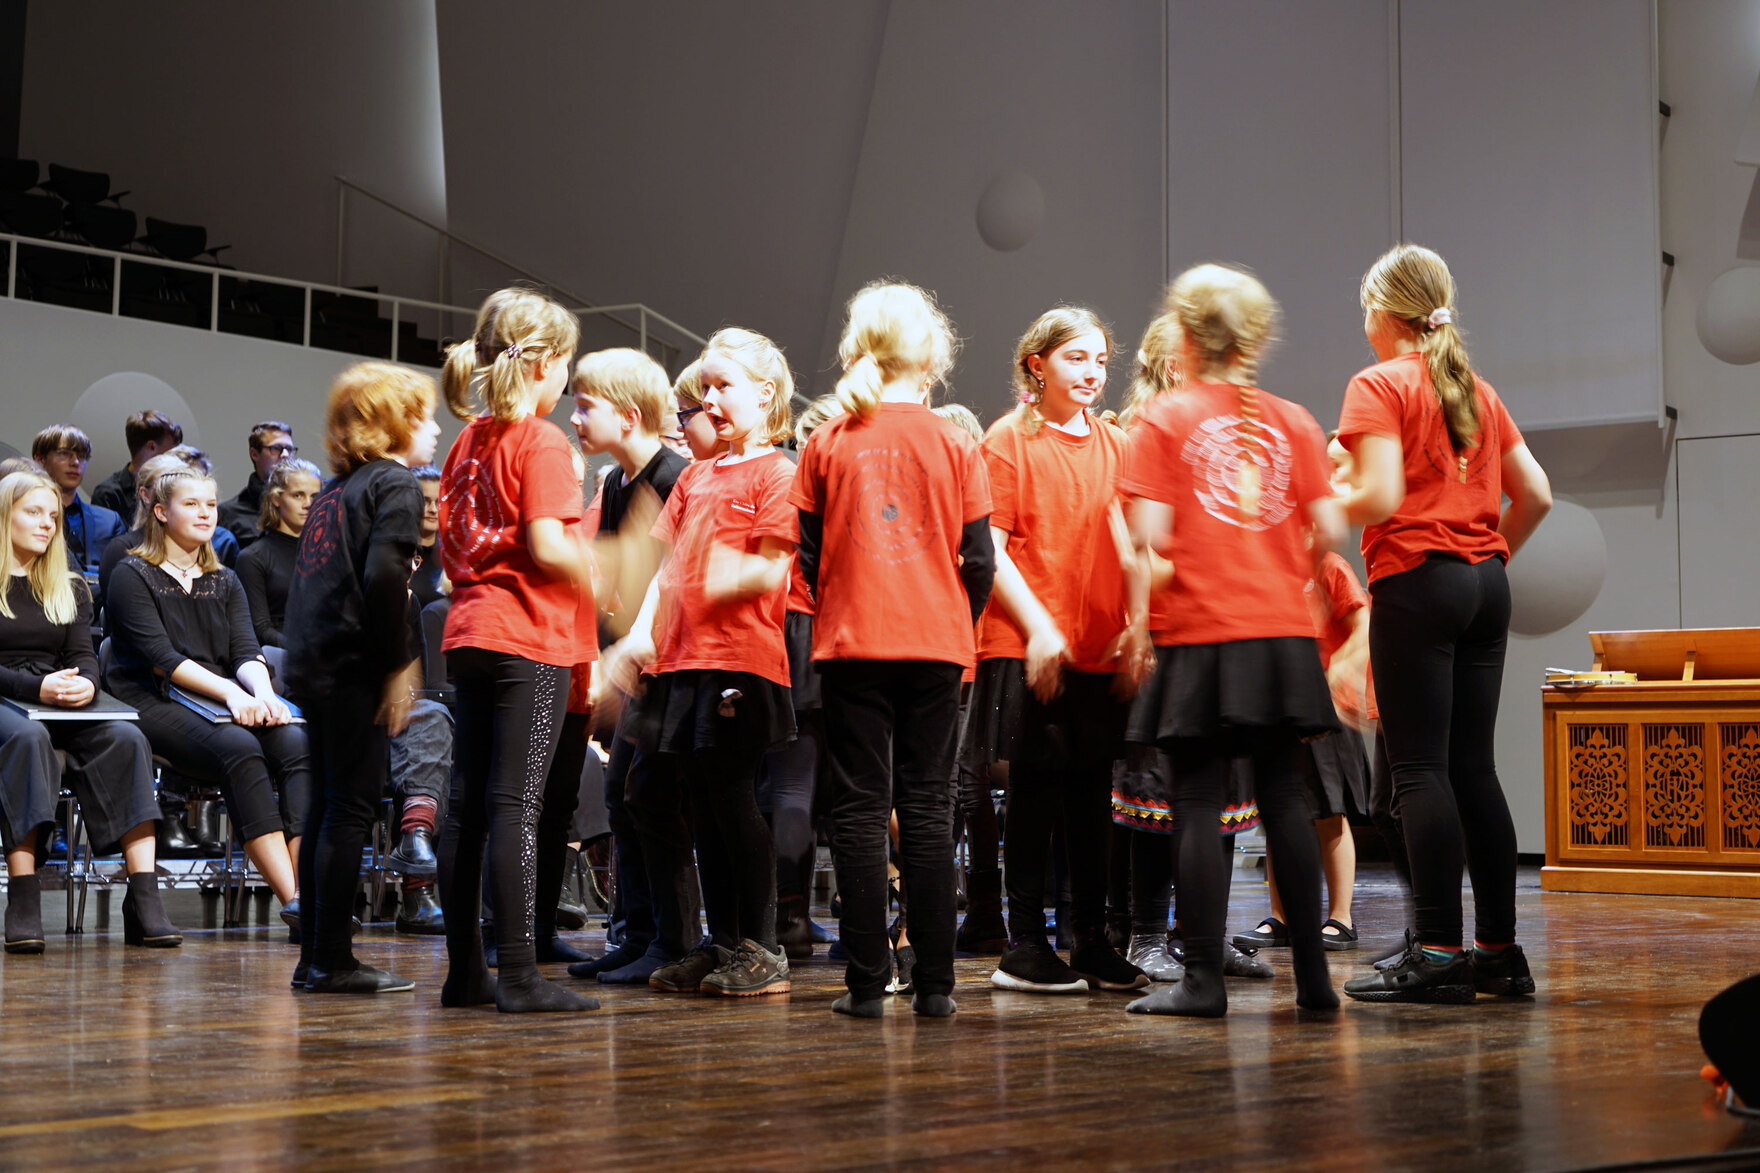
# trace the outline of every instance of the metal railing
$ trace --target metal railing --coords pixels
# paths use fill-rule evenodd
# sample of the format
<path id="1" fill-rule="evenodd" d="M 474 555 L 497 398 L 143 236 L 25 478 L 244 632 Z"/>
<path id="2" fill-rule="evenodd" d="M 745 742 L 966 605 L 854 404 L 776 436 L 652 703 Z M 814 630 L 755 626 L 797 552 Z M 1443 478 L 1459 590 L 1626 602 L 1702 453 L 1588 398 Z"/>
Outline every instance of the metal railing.
<path id="1" fill-rule="evenodd" d="M 249 292 L 241 286 L 276 286 L 300 291 L 298 345 L 313 348 L 314 294 L 335 299 L 351 298 L 374 303 L 390 317 L 374 320 L 389 332 L 388 357 L 393 361 L 413 361 L 399 353 L 404 323 L 413 322 L 415 312 L 441 314 L 435 344 L 442 344 L 449 331 L 444 324 L 453 316 L 461 316 L 467 333 L 477 309 L 421 299 L 168 259 L 144 252 L 110 250 L 58 239 L 0 233 L 6 252 L 4 288 L 7 299 L 20 299 L 20 256 L 31 250 L 45 250 L 108 261 L 108 310 L 97 309 L 86 297 L 75 308 L 154 320 L 150 315 L 124 313 L 124 281 L 137 266 L 146 271 L 133 274 L 136 280 L 150 280 L 155 273 L 197 274 L 206 280 L 207 331 L 242 336 L 262 336 L 247 330 L 223 329 L 222 312 L 226 292 Z M 609 306 L 577 305 L 578 315 L 601 317 L 635 334 L 638 347 L 647 353 L 655 324 L 701 346 L 705 339 L 640 302 Z M 29 300 L 66 306 L 72 303 L 37 293 Z M 662 345 L 675 352 L 679 347 L 661 341 Z M 318 343 L 318 349 L 343 349 Z M 273 339 L 293 343 L 292 337 Z"/>

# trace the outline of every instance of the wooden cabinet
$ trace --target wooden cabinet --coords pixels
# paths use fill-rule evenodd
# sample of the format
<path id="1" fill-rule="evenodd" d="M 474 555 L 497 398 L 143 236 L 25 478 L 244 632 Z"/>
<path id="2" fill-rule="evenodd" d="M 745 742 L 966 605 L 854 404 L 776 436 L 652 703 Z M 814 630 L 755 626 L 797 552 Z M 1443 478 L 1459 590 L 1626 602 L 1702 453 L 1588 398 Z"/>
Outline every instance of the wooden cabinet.
<path id="1" fill-rule="evenodd" d="M 1546 890 L 1760 897 L 1760 629 L 1713 629 L 1693 631 L 1592 633 L 1596 670 L 1636 672 L 1637 682 L 1580 688 L 1549 684 L 1543 688 L 1547 851 L 1541 886 Z"/>

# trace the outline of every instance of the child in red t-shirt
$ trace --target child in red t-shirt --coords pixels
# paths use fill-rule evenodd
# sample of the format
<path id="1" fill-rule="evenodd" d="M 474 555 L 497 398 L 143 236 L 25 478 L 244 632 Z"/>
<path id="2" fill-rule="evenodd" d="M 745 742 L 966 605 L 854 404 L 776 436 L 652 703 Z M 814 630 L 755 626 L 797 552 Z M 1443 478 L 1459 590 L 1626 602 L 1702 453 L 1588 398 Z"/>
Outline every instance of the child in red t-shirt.
<path id="1" fill-rule="evenodd" d="M 1009 761 L 1009 832 L 1004 845 L 1011 941 L 991 979 L 998 988 L 1041 993 L 1139 989 L 1150 979 L 1109 945 L 1104 934 L 1113 762 L 1122 756 L 1124 727 L 1135 682 L 1120 676 L 1121 637 L 1126 626 L 1124 562 L 1131 552 L 1120 544 L 1119 484 L 1124 467 L 1125 433 L 1089 412 L 1105 385 L 1111 338 L 1090 310 L 1060 306 L 1040 316 L 1018 342 L 1013 376 L 1022 406 L 989 429 L 982 447 L 992 492 L 991 533 L 996 552 L 995 588 L 977 632 L 979 666 L 961 758 L 968 768 L 985 769 L 995 761 Z M 1061 820 L 1067 850 L 1074 942 L 1069 965 L 1046 942 L 1045 886 L 1054 827 Z"/>
<path id="2" fill-rule="evenodd" d="M 1364 525 L 1362 545 L 1374 607 L 1369 636 L 1381 721 L 1411 871 L 1416 927 L 1402 960 L 1380 973 L 1346 983 L 1345 993 L 1362 1001 L 1470 1003 L 1478 992 L 1525 995 L 1536 988 L 1515 934 L 1516 836 L 1495 765 L 1495 731 L 1511 605 L 1505 565 L 1551 508 L 1550 484 L 1494 390 L 1474 373 L 1454 318 L 1454 282 L 1442 257 L 1423 247 L 1403 244 L 1383 255 L 1362 279 L 1366 334 L 1380 362 L 1357 374 L 1347 386 L 1338 435 L 1355 460 L 1347 511 L 1350 520 Z M 1461 878 L 1469 860 L 1475 898 L 1474 948 L 1463 952 Z"/>
<path id="3" fill-rule="evenodd" d="M 1252 370 L 1273 331 L 1278 307 L 1261 283 L 1244 271 L 1204 264 L 1181 275 L 1168 292 L 1168 309 L 1179 317 L 1184 388 L 1154 401 L 1131 432 L 1122 489 L 1133 497 L 1130 527 L 1142 568 L 1150 549 L 1164 549 L 1173 565 L 1173 579 L 1150 627 L 1146 572 L 1131 577 L 1132 654 L 1141 657 L 1152 635 L 1156 666 L 1130 719 L 1129 740 L 1163 746 L 1170 758 L 1179 817 L 1178 887 L 1187 966 L 1181 982 L 1131 1003 L 1131 1011 L 1211 1017 L 1227 1012 L 1222 981 L 1229 872 L 1211 834 L 1223 806 L 1233 759 L 1250 758 L 1268 843 L 1280 860 L 1278 878 L 1289 913 L 1298 1005 L 1336 1007 L 1320 936 L 1318 851 L 1300 765 L 1301 739 L 1338 728 L 1302 591 L 1317 554 L 1335 543 L 1342 527 L 1327 482 L 1323 437 L 1308 412 L 1251 385 Z"/>
<path id="4" fill-rule="evenodd" d="M 628 693 L 642 689 L 636 721 L 644 744 L 674 759 L 695 811 L 698 853 L 705 889 L 719 882 L 710 861 L 723 856 L 731 898 L 710 903 L 710 944 L 651 975 L 650 985 L 670 991 L 736 996 L 779 994 L 790 989 L 788 960 L 776 941 L 776 859 L 773 835 L 757 805 L 755 786 L 760 760 L 795 735 L 784 627 L 788 580 L 798 530 L 787 498 L 795 466 L 774 444 L 788 436 L 793 378 L 779 349 L 769 339 L 747 330 L 727 327 L 711 337 L 701 358 L 702 414 L 727 452 L 683 469 L 652 531 L 670 550 L 634 624 L 604 668 L 611 681 Z"/>
<path id="5" fill-rule="evenodd" d="M 820 670 L 832 784 L 833 848 L 842 903 L 847 992 L 832 1009 L 857 1017 L 880 1017 L 891 972 L 886 918 L 888 819 L 897 806 L 900 875 L 909 896 L 906 925 L 915 952 L 913 1009 L 922 1016 L 951 1015 L 955 924 L 952 809 L 960 677 L 974 659 L 972 626 L 987 600 L 993 574 L 989 486 L 977 444 L 955 425 L 933 415 L 924 401 L 952 365 L 954 341 L 950 324 L 928 294 L 910 285 L 875 282 L 854 295 L 838 352 L 845 370 L 836 392 L 847 411 L 815 432 L 802 454 L 791 500 L 800 510 L 802 573 L 816 595 L 814 658 Z"/>
<path id="6" fill-rule="evenodd" d="M 503 1011 L 589 1010 L 598 1004 L 544 980 L 535 962 L 552 958 L 552 942 L 535 939 L 536 830 L 546 777 L 565 713 L 571 667 L 592 658 L 594 631 L 577 623 L 581 592 L 592 593 L 591 560 L 567 528 L 582 517 L 582 496 L 564 434 L 545 417 L 566 389 L 579 328 L 573 313 L 529 289 L 504 289 L 484 302 L 472 337 L 450 348 L 441 378 L 449 408 L 468 423 L 445 459 L 439 509 L 442 564 L 454 587 L 443 645 L 457 698 L 453 791 L 438 854 L 450 967 L 441 998 L 446 1007 L 494 1002 Z M 500 974 L 489 974 L 478 925 L 485 841 L 494 908 Z"/>

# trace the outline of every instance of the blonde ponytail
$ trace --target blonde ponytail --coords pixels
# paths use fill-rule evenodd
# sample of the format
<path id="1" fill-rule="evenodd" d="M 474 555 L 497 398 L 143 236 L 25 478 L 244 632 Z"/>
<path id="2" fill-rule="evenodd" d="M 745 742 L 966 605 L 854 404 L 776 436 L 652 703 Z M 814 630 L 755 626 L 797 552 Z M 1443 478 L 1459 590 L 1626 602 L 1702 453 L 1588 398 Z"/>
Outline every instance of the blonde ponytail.
<path id="1" fill-rule="evenodd" d="M 573 313 L 535 289 L 505 288 L 491 295 L 481 306 L 472 337 L 448 348 L 440 383 L 448 407 L 456 417 L 468 422 L 485 410 L 496 420 L 513 421 L 533 412 L 536 393 L 535 364 L 550 356 L 571 356 L 579 340 L 579 321 Z"/>
<path id="2" fill-rule="evenodd" d="M 1181 336 L 1177 319 L 1173 314 L 1163 314 L 1151 322 L 1146 329 L 1137 352 L 1137 366 L 1124 408 L 1118 418 L 1119 426 L 1128 429 L 1155 398 L 1175 390 L 1183 384 L 1183 374 L 1178 365 L 1181 343 Z"/>
<path id="3" fill-rule="evenodd" d="M 1458 452 L 1479 444 L 1480 424 L 1477 385 L 1460 330 L 1454 323 L 1456 287 L 1447 265 L 1439 254 L 1417 245 L 1400 244 L 1382 256 L 1364 276 L 1359 296 L 1365 310 L 1383 313 L 1403 322 L 1415 333 L 1417 349 L 1424 358 L 1453 448 Z"/>
<path id="4" fill-rule="evenodd" d="M 1186 372 L 1187 378 L 1203 379 L 1212 374 L 1233 369 L 1240 375 L 1236 382 L 1253 382 L 1257 365 L 1277 337 L 1281 308 L 1263 284 L 1253 275 L 1241 269 L 1212 263 L 1195 266 L 1182 273 L 1169 288 L 1164 309 L 1174 317 L 1185 344 L 1197 359 L 1201 369 Z"/>
<path id="5" fill-rule="evenodd" d="M 864 287 L 850 301 L 838 353 L 844 370 L 834 393 L 847 412 L 858 419 L 871 418 L 879 409 L 884 385 L 904 377 L 920 378 L 928 385 L 944 381 L 951 369 L 958 344 L 951 323 L 928 291 L 903 282 L 875 281 Z"/>

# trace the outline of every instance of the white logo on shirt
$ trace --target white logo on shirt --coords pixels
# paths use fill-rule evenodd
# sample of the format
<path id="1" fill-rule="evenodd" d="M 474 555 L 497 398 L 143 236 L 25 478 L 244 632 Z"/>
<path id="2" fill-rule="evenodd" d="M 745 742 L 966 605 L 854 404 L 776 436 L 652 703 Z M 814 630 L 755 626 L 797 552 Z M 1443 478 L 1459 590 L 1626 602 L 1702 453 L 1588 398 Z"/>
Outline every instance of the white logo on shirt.
<path id="1" fill-rule="evenodd" d="M 1243 416 L 1232 414 L 1208 418 L 1194 430 L 1182 449 L 1182 457 L 1194 470 L 1194 493 L 1206 512 L 1221 521 L 1253 531 L 1266 531 L 1282 522 L 1294 509 L 1291 489 L 1293 452 L 1285 433 L 1261 419 L 1249 425 Z M 1240 489 L 1243 482 L 1257 486 L 1257 499 L 1244 509 Z M 1243 479 L 1241 461 L 1246 455 L 1256 468 L 1256 479 L 1250 470 Z"/>

